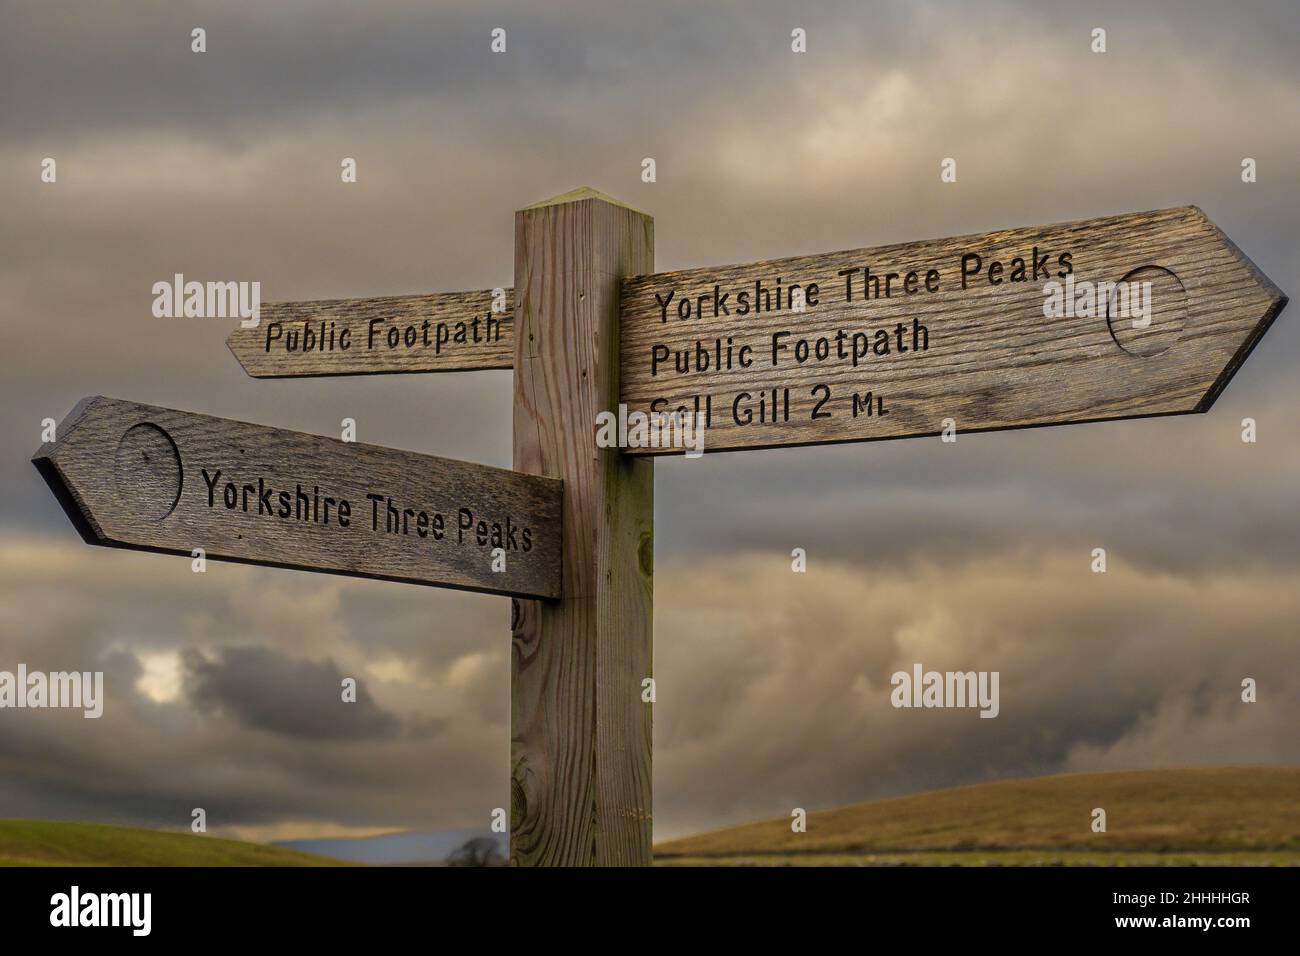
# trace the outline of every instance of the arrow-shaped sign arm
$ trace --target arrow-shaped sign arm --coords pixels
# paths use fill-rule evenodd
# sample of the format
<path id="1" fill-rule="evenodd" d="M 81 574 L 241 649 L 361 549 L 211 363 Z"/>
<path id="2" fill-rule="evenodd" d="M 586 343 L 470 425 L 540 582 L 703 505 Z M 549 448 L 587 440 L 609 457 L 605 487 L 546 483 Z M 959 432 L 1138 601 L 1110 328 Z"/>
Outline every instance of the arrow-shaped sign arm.
<path id="1" fill-rule="evenodd" d="M 269 303 L 261 307 L 256 326 L 234 330 L 226 344 L 250 377 L 266 378 L 504 369 L 513 367 L 513 289 L 499 289 L 368 298 Z"/>
<path id="2" fill-rule="evenodd" d="M 705 448 L 721 450 L 888 439 L 1202 412 L 1210 407 L 1288 301 L 1286 296 L 1195 206 L 810 256 L 638 276 L 623 281 L 621 299 L 621 398 L 629 418 L 678 413 L 705 423 Z M 627 450 L 634 455 L 681 452 L 677 445 L 653 441 Z"/>
<path id="3" fill-rule="evenodd" d="M 60 426 L 56 441 L 42 445 L 32 460 L 87 543 L 188 556 L 201 548 L 206 558 L 535 598 L 561 596 L 561 481 L 508 470 L 96 396 L 82 400 Z"/>

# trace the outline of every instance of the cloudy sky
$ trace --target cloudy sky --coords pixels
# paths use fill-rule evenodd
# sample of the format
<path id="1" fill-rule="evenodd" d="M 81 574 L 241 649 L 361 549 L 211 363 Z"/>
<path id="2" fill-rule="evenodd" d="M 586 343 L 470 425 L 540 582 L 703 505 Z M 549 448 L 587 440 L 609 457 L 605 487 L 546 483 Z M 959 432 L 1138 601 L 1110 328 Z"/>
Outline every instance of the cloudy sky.
<path id="1" fill-rule="evenodd" d="M 1293 3 L 982 3 L 424 3 L 0 2 L 0 37 L 0 389 L 0 668 L 105 670 L 109 697 L 101 721 L 66 712 L 0 710 L 0 817 L 59 817 L 183 827 L 202 805 L 212 830 L 261 839 L 482 826 L 509 798 L 509 607 L 506 599 L 223 564 L 195 576 L 184 559 L 85 547 L 30 465 L 43 417 L 61 418 L 82 395 L 103 394 L 328 435 L 353 416 L 363 441 L 499 465 L 510 465 L 510 372 L 260 382 L 247 378 L 223 345 L 230 323 L 152 318 L 151 284 L 174 275 L 260 280 L 266 300 L 381 295 L 510 285 L 514 210 L 586 184 L 653 214 L 659 270 L 865 246 L 1196 203 L 1287 293 L 1300 288 L 1299 8 Z M 1208 415 L 995 434 L 732 454 L 656 463 L 655 820 L 660 839 L 746 819 L 988 779 L 1094 769 L 1300 762 L 1300 445 L 1295 432 L 1300 334 L 1287 310 Z M 1001 716 L 893 710 L 888 676 L 912 665 L 1001 671 Z M 362 680 L 358 705 L 333 704 L 347 675 Z M 1245 676 L 1260 680 L 1258 704 L 1238 700 Z M 343 156 L 357 158 L 359 182 L 339 183 Z M 958 159 L 958 183 L 939 182 L 941 158 Z M 790 573 L 791 548 L 807 549 L 808 573 Z M 1109 572 L 1090 573 L 1092 548 L 1107 548 Z M 488 52 L 492 28 L 507 29 L 507 53 Z M 807 29 L 808 53 L 789 52 L 792 28 Z M 42 158 L 57 159 L 58 183 L 40 182 Z M 190 52 L 193 27 L 207 29 L 208 53 Z M 1257 419 L 1258 443 L 1240 441 L 1242 418 Z M 1257 160 L 1258 182 L 1241 183 L 1241 158 Z M 1095 26 L 1107 29 L 1108 53 L 1088 49 Z M 640 182 L 645 156 L 657 159 L 658 182 Z"/>

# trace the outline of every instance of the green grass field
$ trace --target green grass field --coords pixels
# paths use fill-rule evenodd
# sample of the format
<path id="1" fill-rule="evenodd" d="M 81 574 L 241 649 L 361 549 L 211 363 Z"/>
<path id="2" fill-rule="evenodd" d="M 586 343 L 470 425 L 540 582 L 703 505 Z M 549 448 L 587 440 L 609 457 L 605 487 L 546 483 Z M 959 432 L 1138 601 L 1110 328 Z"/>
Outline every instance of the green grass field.
<path id="1" fill-rule="evenodd" d="M 1066 775 L 989 783 L 810 812 L 806 833 L 792 833 L 788 817 L 738 826 L 663 843 L 655 848 L 656 865 L 759 866 L 1042 865 L 1300 865 L 1300 768 L 1220 768 Z M 0 820 L 0 866 L 328 866 L 345 864 L 293 850 L 193 834 L 77 822 Z M 1094 806 L 1107 810 L 1107 833 L 1093 833 L 1089 824 Z"/>
<path id="2" fill-rule="evenodd" d="M 1300 865 L 1300 768 L 1216 768 L 1077 774 L 989 783 L 912 795 L 808 813 L 806 833 L 793 833 L 789 817 L 749 824 L 667 842 L 654 849 L 657 865 L 812 865 L 817 866 L 888 865 Z M 1107 832 L 1093 833 L 1090 825 L 1095 806 L 1107 810 Z"/>
<path id="3" fill-rule="evenodd" d="M 185 833 L 77 822 L 22 820 L 0 820 L 0 866 L 331 866 L 344 864 L 321 857 L 276 847 Z"/>

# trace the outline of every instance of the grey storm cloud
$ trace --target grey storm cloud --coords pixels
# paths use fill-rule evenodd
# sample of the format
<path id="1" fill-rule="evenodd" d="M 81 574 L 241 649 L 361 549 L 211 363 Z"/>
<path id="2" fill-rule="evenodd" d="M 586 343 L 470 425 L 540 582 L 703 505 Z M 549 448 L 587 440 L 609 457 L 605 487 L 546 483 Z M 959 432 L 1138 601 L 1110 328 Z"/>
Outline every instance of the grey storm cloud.
<path id="1" fill-rule="evenodd" d="M 105 707 L 98 721 L 67 711 L 0 711 L 0 775 L 7 781 L 0 814 L 188 827 L 190 808 L 204 806 L 213 830 L 264 835 L 288 825 L 291 833 L 476 825 L 488 818 L 508 780 L 508 607 L 479 595 L 447 594 L 432 615 L 428 589 L 217 564 L 196 575 L 185 560 L 6 535 L 0 538 L 0 668 L 104 670 Z M 360 689 L 357 704 L 342 703 L 340 680 L 355 675 Z"/>
<path id="2" fill-rule="evenodd" d="M 104 669 L 108 702 L 101 721 L 55 712 L 0 713 L 0 816 L 47 816 L 186 826 L 192 806 L 206 806 L 212 829 L 255 836 L 479 826 L 509 800 L 509 602 L 499 598 L 213 563 L 199 576 L 180 558 L 86 548 L 30 464 L 42 423 L 96 393 L 331 436 L 349 416 L 366 442 L 508 467 L 511 459 L 509 372 L 252 382 L 226 350 L 223 323 L 152 318 L 150 286 L 172 276 L 261 280 L 264 301 L 485 288 L 512 282 L 514 210 L 586 183 L 654 214 L 659 270 L 752 260 L 1196 203 L 1287 293 L 1300 289 L 1300 201 L 1296 199 L 1300 9 L 1294 2 L 799 3 L 184 2 L 0 4 L 0 399 L 0 667 Z M 731 454 L 656 463 L 656 829 L 661 837 L 759 816 L 986 779 L 1084 769 L 1296 762 L 1295 596 L 1300 590 L 1300 444 L 1293 429 L 1300 341 L 1291 305 L 1207 415 L 1003 433 Z M 895 712 L 887 703 L 889 672 L 914 662 L 1003 671 L 1001 716 Z M 1260 703 L 1242 706 L 1235 693 L 1242 676 L 1261 677 Z M 338 701 L 343 676 L 358 676 L 359 704 Z M 358 183 L 339 184 L 341 158 L 357 158 Z M 808 30 L 809 53 L 788 51 L 793 26 Z M 958 159 L 958 182 L 939 184 L 942 157 Z M 1087 50 L 1094 26 L 1107 28 L 1109 53 Z M 508 30 L 508 54 L 487 51 L 495 26 Z M 40 183 L 40 161 L 58 160 L 58 184 Z M 1105 576 L 1087 569 L 1094 547 L 1111 557 Z M 193 27 L 208 30 L 208 53 L 189 52 Z M 1245 156 L 1258 160 L 1259 182 L 1240 182 Z M 794 547 L 808 552 L 808 573 L 790 573 Z M 657 158 L 658 182 L 640 182 L 645 156 Z M 1242 419 L 1257 421 L 1258 442 L 1240 441 Z"/>
<path id="3" fill-rule="evenodd" d="M 189 699 L 201 711 L 212 709 L 229 715 L 247 727 L 289 737 L 347 740 L 394 736 L 400 729 L 400 721 L 377 706 L 365 691 L 364 681 L 357 683 L 355 701 L 344 700 L 343 687 L 344 674 L 330 661 L 320 662 L 290 659 L 260 646 L 225 647 L 210 658 L 193 649 L 183 656 Z"/>
<path id="4" fill-rule="evenodd" d="M 1114 563 L 1105 575 L 1093 574 L 1081 555 L 1058 551 L 1027 562 L 1012 552 L 942 567 L 927 565 L 886 569 L 834 562 L 794 575 L 780 556 L 743 555 L 723 565 L 667 574 L 658 584 L 672 595 L 657 611 L 656 816 L 662 834 L 703 830 L 727 821 L 786 816 L 792 806 L 823 807 L 973 782 L 1052 772 L 1148 767 L 1296 762 L 1300 746 L 1285 728 L 1300 717 L 1300 686 L 1291 634 L 1277 622 L 1293 619 L 1300 602 L 1297 570 L 1243 571 L 1201 581 Z M 917 663 L 936 670 L 998 670 L 1002 710 L 996 719 L 982 720 L 971 710 L 917 711 L 892 708 L 890 676 Z M 1241 680 L 1251 676 L 1269 687 L 1269 706 L 1240 702 Z"/>

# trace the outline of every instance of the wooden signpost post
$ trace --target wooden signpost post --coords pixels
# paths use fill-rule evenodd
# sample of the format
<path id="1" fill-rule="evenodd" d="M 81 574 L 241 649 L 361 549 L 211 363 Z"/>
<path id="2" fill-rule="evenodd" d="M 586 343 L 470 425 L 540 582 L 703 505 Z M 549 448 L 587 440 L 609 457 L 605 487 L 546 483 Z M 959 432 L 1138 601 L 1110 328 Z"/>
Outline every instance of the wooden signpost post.
<path id="1" fill-rule="evenodd" d="M 619 389 L 618 328 L 620 279 L 653 269 L 653 221 L 649 216 L 586 190 L 519 211 L 515 224 L 516 343 L 514 389 L 514 468 L 563 479 L 563 599 L 557 602 L 517 601 L 513 624 L 511 858 L 525 864 L 608 865 L 649 864 L 651 857 L 651 705 L 645 700 L 645 681 L 652 679 L 653 461 L 628 459 L 615 448 L 598 448 L 594 440 L 596 414 L 614 404 Z"/>
<path id="2" fill-rule="evenodd" d="M 653 455 L 682 449 L 660 446 L 601 447 L 596 416 L 685 413 L 704 425 L 708 451 L 870 440 L 1207 411 L 1283 307 L 1286 297 L 1195 207 L 739 265 L 653 274 L 653 220 L 587 188 L 521 210 L 515 221 L 515 289 L 267 305 L 259 327 L 233 332 L 229 345 L 250 376 L 279 377 L 514 368 L 514 472 L 99 398 L 84 401 L 34 460 L 85 536 L 94 543 L 185 553 L 201 546 L 226 559 L 513 594 L 511 858 L 524 865 L 648 864 L 651 859 L 651 779 Z M 531 548 L 512 549 L 510 531 L 527 527 Z M 494 547 L 504 548 L 507 571 L 490 570 Z M 332 501 L 333 524 L 319 518 L 322 498 Z M 443 538 L 420 536 L 437 517 Z M 346 499 L 350 526 L 337 524 Z"/>

